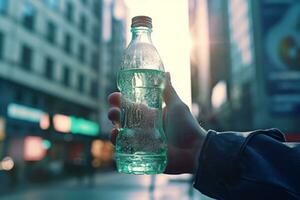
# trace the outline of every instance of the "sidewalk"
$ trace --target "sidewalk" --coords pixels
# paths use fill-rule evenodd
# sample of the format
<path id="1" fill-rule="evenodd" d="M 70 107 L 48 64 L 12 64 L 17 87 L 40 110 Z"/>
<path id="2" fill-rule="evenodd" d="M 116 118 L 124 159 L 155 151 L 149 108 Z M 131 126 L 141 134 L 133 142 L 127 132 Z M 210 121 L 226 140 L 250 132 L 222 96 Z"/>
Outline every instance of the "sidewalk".
<path id="1" fill-rule="evenodd" d="M 0 196 L 0 200 L 58 200 L 86 200 L 84 199 L 91 200 L 95 199 L 100 200 L 204 200 L 209 199 L 200 194 L 199 192 L 190 187 L 191 183 L 187 182 L 185 177 L 177 177 L 181 180 L 176 179 L 174 175 L 170 181 L 170 176 L 162 175 L 157 175 L 155 179 L 155 186 L 152 192 L 150 187 L 151 181 L 151 176 L 140 176 L 119 174 L 114 172 L 109 173 L 95 175 L 94 185 L 92 187 L 87 183 L 87 179 L 81 182 L 74 178 L 67 180 L 27 189 L 19 191 L 13 194 L 9 194 L 4 196 Z"/>

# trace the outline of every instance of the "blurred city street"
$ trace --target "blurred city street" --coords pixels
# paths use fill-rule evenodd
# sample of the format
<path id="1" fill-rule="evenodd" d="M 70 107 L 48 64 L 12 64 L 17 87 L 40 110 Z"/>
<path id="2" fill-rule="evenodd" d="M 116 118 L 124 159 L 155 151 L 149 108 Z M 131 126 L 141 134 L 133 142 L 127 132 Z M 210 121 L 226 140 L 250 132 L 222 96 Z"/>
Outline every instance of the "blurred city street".
<path id="1" fill-rule="evenodd" d="M 156 172 L 165 164 L 165 151 L 174 174 L 194 171 L 203 159 L 212 173 L 205 173 L 223 181 L 226 188 L 227 177 L 239 178 L 230 174 L 221 177 L 227 166 L 214 165 L 214 158 L 227 158 L 231 155 L 242 155 L 228 152 L 228 156 L 211 154 L 204 150 L 205 130 L 213 130 L 219 133 L 235 131 L 234 137 L 244 136 L 243 132 L 276 128 L 283 133 L 287 142 L 300 143 L 300 0 L 150 0 L 0 0 L 0 200 L 86 200 L 198 200 L 209 199 L 193 188 L 192 178 L 188 176 L 172 176 L 162 175 L 150 176 L 118 174 L 115 167 L 135 170 L 135 158 L 141 158 L 143 167 Z M 121 101 L 112 101 L 112 93 L 121 92 Z M 289 158 L 272 150 L 271 158 Z M 242 169 L 244 173 L 256 171 L 259 161 L 252 161 L 254 171 Z M 227 147 L 222 144 L 216 146 L 229 152 L 234 143 Z M 177 97 L 176 92 L 181 100 L 174 103 L 168 95 Z M 168 76 L 163 72 L 168 72 L 172 83 L 168 85 Z M 197 151 L 206 156 L 199 160 Z M 233 164 L 239 166 L 243 158 Z M 288 171 L 292 163 L 286 162 Z M 264 150 L 268 150 L 268 145 L 263 144 Z M 210 186 L 202 178 L 203 185 Z M 239 194 L 234 190 L 230 190 L 235 195 Z M 277 174 L 282 175 L 281 167 Z M 131 76 L 119 76 L 127 73 Z M 225 165 L 231 162 L 220 162 Z M 293 174 L 289 179 L 297 177 Z M 270 170 L 270 175 L 276 171 Z"/>
<path id="2" fill-rule="evenodd" d="M 156 184 L 152 193 L 150 190 L 151 180 L 151 176 L 129 175 L 120 174 L 113 172 L 102 174 L 96 174 L 93 186 L 89 185 L 87 177 L 80 181 L 74 178 L 67 180 L 34 187 L 25 190 L 25 189 L 12 193 L 8 195 L 0 196 L 0 199 L 7 200 L 61 200 L 68 199 L 77 200 L 87 199 L 91 200 L 95 199 L 112 200 L 116 199 L 119 200 L 136 200 L 134 199 L 143 200 L 198 200 L 209 199 L 200 194 L 199 192 L 191 188 L 190 178 L 186 176 L 175 179 L 164 175 L 158 175 L 155 180 Z"/>

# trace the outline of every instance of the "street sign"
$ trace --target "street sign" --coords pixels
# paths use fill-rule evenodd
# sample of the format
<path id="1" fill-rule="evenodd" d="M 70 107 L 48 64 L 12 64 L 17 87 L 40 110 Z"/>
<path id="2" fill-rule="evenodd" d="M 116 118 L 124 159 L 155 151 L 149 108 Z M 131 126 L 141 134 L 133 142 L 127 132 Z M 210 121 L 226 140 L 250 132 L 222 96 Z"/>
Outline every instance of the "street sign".
<path id="1" fill-rule="evenodd" d="M 95 122 L 80 118 L 76 118 L 72 116 L 71 117 L 71 132 L 74 134 L 79 134 L 93 136 L 97 136 L 99 133 L 99 129 L 100 129 L 98 124 L 96 123 Z"/>
<path id="2" fill-rule="evenodd" d="M 39 123 L 41 119 L 45 114 L 46 113 L 41 110 L 27 106 L 22 105 L 14 103 L 10 103 L 8 106 L 7 111 L 8 117 L 21 120 L 37 123 Z"/>
<path id="3" fill-rule="evenodd" d="M 95 122 L 81 118 L 77 118 L 73 116 L 69 116 L 60 114 L 55 114 L 53 117 L 53 121 L 54 129 L 60 132 L 67 133 L 79 134 L 83 135 L 92 136 L 97 136 L 99 133 L 99 129 L 100 131 L 99 125 Z"/>

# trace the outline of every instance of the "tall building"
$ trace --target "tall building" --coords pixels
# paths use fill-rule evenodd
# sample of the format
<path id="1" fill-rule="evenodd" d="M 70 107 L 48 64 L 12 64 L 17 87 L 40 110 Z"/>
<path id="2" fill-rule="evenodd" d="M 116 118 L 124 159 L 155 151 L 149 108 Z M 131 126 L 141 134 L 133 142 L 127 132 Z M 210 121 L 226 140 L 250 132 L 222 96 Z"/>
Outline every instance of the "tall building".
<path id="1" fill-rule="evenodd" d="M 210 73 L 209 69 L 210 65 L 209 56 L 209 46 L 208 39 L 209 35 L 208 24 L 208 19 L 207 4 L 206 0 L 189 0 L 189 22 L 191 38 L 191 64 L 191 75 L 192 97 L 192 108 L 193 114 L 201 121 L 205 121 L 202 116 L 206 116 L 208 108 L 210 103 L 209 99 L 210 77 Z"/>
<path id="2" fill-rule="evenodd" d="M 110 93 L 118 91 L 117 84 L 117 74 L 120 68 L 121 60 L 123 56 L 123 52 L 126 47 L 126 36 L 127 28 L 126 24 L 127 16 L 127 8 L 125 5 L 123 0 L 104 0 L 103 3 L 103 27 L 105 27 L 102 32 L 102 44 L 101 48 L 102 54 L 102 58 L 101 62 L 102 68 L 102 75 L 101 84 L 105 89 L 101 91 L 101 95 L 105 101 Z M 103 132 L 109 132 L 113 126 L 111 122 L 107 118 L 108 104 L 102 110 L 101 125 Z"/>
<path id="3" fill-rule="evenodd" d="M 205 82 L 207 92 L 203 94 L 206 98 L 206 111 L 203 115 L 208 128 L 212 128 L 220 130 L 227 130 L 231 129 L 238 130 L 248 130 L 254 127 L 253 121 L 255 111 L 253 110 L 254 103 L 257 99 L 251 98 L 254 91 L 256 75 L 254 72 L 255 65 L 254 52 L 254 40 L 251 8 L 248 0 L 230 0 L 226 1 L 220 0 L 203 0 L 206 4 L 207 20 L 207 26 L 202 28 L 207 29 L 207 39 L 210 43 L 207 47 L 209 53 L 205 55 L 208 62 L 207 77 Z M 199 96 L 203 95 L 200 91 Z"/>
<path id="4" fill-rule="evenodd" d="M 191 54 L 192 72 L 192 92 L 194 107 L 199 107 L 196 110 L 198 114 L 198 120 L 207 128 L 213 128 L 219 130 L 227 129 L 227 123 L 217 123 L 214 115 L 223 115 L 224 122 L 229 119 L 228 112 L 219 113 L 220 107 L 226 108 L 227 111 L 230 106 L 227 100 L 228 92 L 227 88 L 230 84 L 230 82 L 228 74 L 230 62 L 228 49 L 229 43 L 228 37 L 226 1 L 218 0 L 211 1 L 201 0 L 190 1 L 190 28 L 193 42 L 193 46 Z M 221 105 L 225 103 L 226 106 Z"/>
<path id="5" fill-rule="evenodd" d="M 199 91 L 197 95 L 207 99 L 206 112 L 201 116 L 207 123 L 209 127 L 224 130 L 233 129 L 243 131 L 264 128 L 276 127 L 282 130 L 290 140 L 300 140 L 300 130 L 297 124 L 300 118 L 300 102 L 299 93 L 300 89 L 299 78 L 299 46 L 296 42 L 299 38 L 299 23 L 300 3 L 295 0 L 288 1 L 282 0 L 226 0 L 199 0 L 198 2 L 207 2 L 207 20 L 209 48 L 209 54 L 203 55 L 208 61 L 208 68 L 200 64 L 198 70 L 208 69 L 204 76 L 198 76 L 199 80 L 194 81 L 193 89 L 205 86 L 206 92 Z M 200 47 L 198 51 L 203 52 Z"/>
<path id="6" fill-rule="evenodd" d="M 299 39 L 298 29 L 300 9 L 300 5 L 298 1 L 268 1 L 230 0 L 228 3 L 229 26 L 231 57 L 231 69 L 232 93 L 231 97 L 234 113 L 240 116 L 241 122 L 246 129 L 275 127 L 279 128 L 291 138 L 299 138 L 300 130 L 297 124 L 300 118 L 300 101 L 299 97 L 300 85 L 299 71 L 300 67 L 296 52 L 298 47 L 292 42 Z"/>
<path id="7" fill-rule="evenodd" d="M 255 72 L 256 63 L 255 58 L 254 30 L 253 25 L 253 17 L 251 1 L 243 0 L 232 1 L 230 0 L 227 7 L 228 17 L 228 22 L 230 41 L 230 56 L 231 64 L 229 73 L 231 84 L 229 88 L 232 116 L 232 120 L 235 121 L 239 120 L 240 122 L 233 125 L 236 130 L 248 130 L 255 127 L 255 115 L 258 111 L 256 106 L 260 106 L 262 102 L 258 102 L 256 98 L 251 98 L 258 95 L 258 86 L 254 80 L 258 78 Z M 262 113 L 260 113 L 261 117 Z"/>
<path id="8" fill-rule="evenodd" d="M 26 136 L 38 136 L 51 142 L 52 146 L 50 154 L 58 160 L 67 161 L 89 148 L 90 136 L 96 136 L 101 133 L 97 124 L 100 118 L 99 109 L 105 103 L 99 94 L 100 90 L 105 90 L 99 82 L 102 77 L 100 62 L 100 54 L 102 17 L 101 8 L 102 4 L 100 0 L 82 0 L 78 1 L 64 0 L 0 0 L 0 119 L 6 123 L 0 141 L 3 147 L 2 156 L 8 155 L 12 157 L 17 165 L 24 166 L 26 140 Z M 44 120 L 43 116 L 46 112 L 51 120 Z M 61 118 L 54 119 L 58 113 Z M 56 124 L 61 128 L 52 127 Z M 89 136 L 80 136 L 85 134 Z"/>

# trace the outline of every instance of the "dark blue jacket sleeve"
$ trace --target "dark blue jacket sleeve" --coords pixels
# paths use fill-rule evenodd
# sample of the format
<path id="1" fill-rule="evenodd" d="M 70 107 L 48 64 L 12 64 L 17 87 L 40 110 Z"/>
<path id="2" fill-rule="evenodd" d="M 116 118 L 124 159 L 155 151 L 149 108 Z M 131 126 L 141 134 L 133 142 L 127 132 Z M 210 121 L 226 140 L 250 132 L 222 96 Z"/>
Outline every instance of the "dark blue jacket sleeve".
<path id="1" fill-rule="evenodd" d="M 228 132 L 220 133 L 213 131 L 209 131 L 201 152 L 199 159 L 199 165 L 195 179 L 194 187 L 204 194 L 213 198 L 220 199 L 237 199 L 241 200 L 254 199 L 300 199 L 300 144 L 294 143 L 285 143 L 285 139 L 282 133 L 276 129 L 261 130 L 245 133 Z"/>

